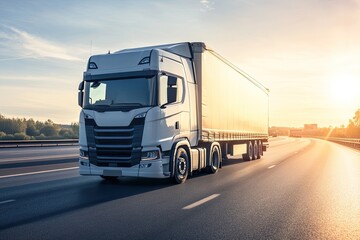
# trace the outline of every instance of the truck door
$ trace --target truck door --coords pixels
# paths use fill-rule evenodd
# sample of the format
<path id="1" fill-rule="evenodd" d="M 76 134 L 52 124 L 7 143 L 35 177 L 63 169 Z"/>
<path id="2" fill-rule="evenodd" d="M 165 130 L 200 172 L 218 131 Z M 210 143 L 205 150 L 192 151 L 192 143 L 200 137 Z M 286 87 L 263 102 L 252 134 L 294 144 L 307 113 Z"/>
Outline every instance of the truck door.
<path id="1" fill-rule="evenodd" d="M 173 141 L 179 138 L 188 138 L 190 130 L 189 103 L 186 96 L 187 88 L 186 82 L 184 76 L 183 64 L 175 59 L 174 60 L 168 57 L 162 56 L 162 58 L 160 61 L 161 70 L 161 74 L 159 77 L 159 101 L 161 108 L 162 114 L 166 122 L 168 134 L 173 137 Z M 174 57 L 180 58 L 175 55 Z"/>
<path id="2" fill-rule="evenodd" d="M 182 120 L 182 101 L 184 89 L 183 83 L 183 79 L 176 76 L 166 75 L 161 75 L 159 79 L 159 99 L 161 107 L 162 114 L 166 122 L 167 128 L 169 132 L 170 136 L 180 135 L 183 123 Z"/>

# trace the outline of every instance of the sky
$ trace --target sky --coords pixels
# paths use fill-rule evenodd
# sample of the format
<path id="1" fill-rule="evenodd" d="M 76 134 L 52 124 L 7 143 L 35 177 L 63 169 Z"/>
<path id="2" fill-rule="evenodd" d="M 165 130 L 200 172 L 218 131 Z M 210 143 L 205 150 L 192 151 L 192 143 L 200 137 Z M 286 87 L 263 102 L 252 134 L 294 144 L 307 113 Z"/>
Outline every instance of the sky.
<path id="1" fill-rule="evenodd" d="M 57 123 L 67 124 L 78 121 L 80 108 L 77 104 L 77 89 L 83 75 L 88 59 L 91 55 L 117 51 L 126 48 L 181 42 L 201 41 L 270 89 L 270 126 L 300 127 L 307 123 L 316 123 L 321 127 L 346 125 L 360 107 L 360 0 L 226 0 L 188 0 L 178 1 L 162 0 L 146 1 L 116 0 L 112 1 L 72 0 L 53 1 L 43 0 L 24 1 L 18 0 L 1 0 L 0 5 L 0 114 L 10 117 L 31 118 L 42 121 L 50 119 Z"/>

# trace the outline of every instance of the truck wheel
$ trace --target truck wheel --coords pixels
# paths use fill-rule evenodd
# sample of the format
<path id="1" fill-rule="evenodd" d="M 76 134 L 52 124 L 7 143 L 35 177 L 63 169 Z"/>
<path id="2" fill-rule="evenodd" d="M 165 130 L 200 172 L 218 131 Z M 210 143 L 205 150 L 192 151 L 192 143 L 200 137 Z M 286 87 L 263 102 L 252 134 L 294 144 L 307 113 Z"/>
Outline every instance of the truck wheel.
<path id="1" fill-rule="evenodd" d="M 110 181 L 114 181 L 119 178 L 116 176 L 107 176 L 101 175 L 99 176 L 105 180 Z"/>
<path id="2" fill-rule="evenodd" d="M 211 150 L 210 154 L 209 158 L 210 156 L 209 162 L 210 160 L 210 166 L 207 167 L 207 172 L 212 173 L 216 173 L 218 170 L 220 166 L 220 161 L 221 161 L 220 157 L 221 155 L 219 147 L 216 145 L 214 145 Z"/>
<path id="3" fill-rule="evenodd" d="M 260 159 L 262 157 L 263 153 L 263 145 L 261 140 L 258 141 L 258 146 L 259 150 L 258 159 Z"/>
<path id="4" fill-rule="evenodd" d="M 257 141 L 254 141 L 253 146 L 254 151 L 253 156 L 253 160 L 260 158 L 259 157 L 259 150 Z"/>
<path id="5" fill-rule="evenodd" d="M 175 182 L 180 184 L 185 182 L 187 178 L 188 174 L 189 164 L 189 160 L 188 155 L 185 149 L 181 147 L 179 147 L 176 152 L 175 159 L 175 167 L 174 178 Z"/>
<path id="6" fill-rule="evenodd" d="M 248 161 L 253 160 L 254 152 L 254 150 L 253 145 L 251 141 L 250 141 L 245 145 L 247 145 L 246 148 L 247 152 L 244 154 L 243 155 L 243 160 Z"/>

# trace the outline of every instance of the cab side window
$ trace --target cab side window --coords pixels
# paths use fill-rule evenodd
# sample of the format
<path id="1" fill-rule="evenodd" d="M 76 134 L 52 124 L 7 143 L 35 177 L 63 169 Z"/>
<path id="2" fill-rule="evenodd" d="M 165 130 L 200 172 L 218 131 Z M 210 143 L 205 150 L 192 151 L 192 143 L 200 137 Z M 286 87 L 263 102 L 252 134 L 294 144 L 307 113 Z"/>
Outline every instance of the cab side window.
<path id="1" fill-rule="evenodd" d="M 174 76 L 161 75 L 159 81 L 159 104 L 162 105 L 166 104 L 177 103 L 182 101 L 183 93 L 183 83 L 182 79 Z"/>

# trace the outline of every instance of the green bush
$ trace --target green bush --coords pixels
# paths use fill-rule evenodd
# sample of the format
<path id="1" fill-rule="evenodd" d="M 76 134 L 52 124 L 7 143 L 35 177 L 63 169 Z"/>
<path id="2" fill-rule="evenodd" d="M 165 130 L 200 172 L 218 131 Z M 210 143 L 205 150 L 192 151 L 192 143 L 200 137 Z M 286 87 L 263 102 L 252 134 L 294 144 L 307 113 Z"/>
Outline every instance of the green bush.
<path id="1" fill-rule="evenodd" d="M 12 134 L 8 134 L 2 137 L 1 136 L 1 140 L 14 140 L 14 135 Z"/>
<path id="2" fill-rule="evenodd" d="M 28 125 L 26 129 L 26 135 L 31 136 L 36 136 L 40 135 L 40 131 L 36 129 L 35 125 Z"/>
<path id="3" fill-rule="evenodd" d="M 24 133 L 15 133 L 14 136 L 14 140 L 29 140 L 32 138 L 28 136 Z"/>

